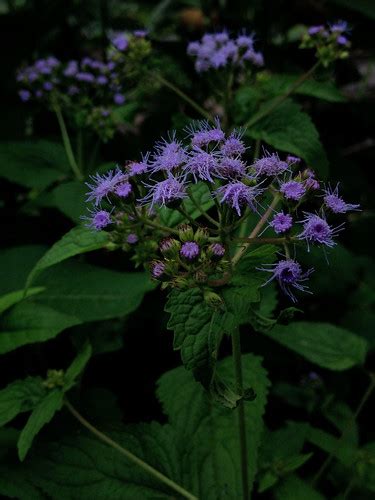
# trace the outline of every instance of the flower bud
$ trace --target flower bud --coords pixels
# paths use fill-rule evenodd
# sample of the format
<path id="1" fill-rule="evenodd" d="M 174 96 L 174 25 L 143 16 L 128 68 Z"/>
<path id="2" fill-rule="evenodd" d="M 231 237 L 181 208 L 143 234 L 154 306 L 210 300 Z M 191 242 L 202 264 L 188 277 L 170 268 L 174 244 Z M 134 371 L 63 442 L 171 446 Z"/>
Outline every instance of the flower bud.
<path id="1" fill-rule="evenodd" d="M 210 244 L 207 250 L 207 254 L 209 258 L 215 261 L 217 261 L 221 259 L 225 254 L 225 247 L 220 243 L 213 243 L 211 244 Z"/>
<path id="2" fill-rule="evenodd" d="M 204 299 L 206 303 L 210 306 L 214 308 L 220 308 L 224 303 L 224 302 L 221 296 L 211 290 L 205 290 L 204 293 Z"/>
<path id="3" fill-rule="evenodd" d="M 178 227 L 179 235 L 179 237 L 182 242 L 191 241 L 194 239 L 194 232 L 191 226 L 190 226 L 186 224 L 183 224 Z"/>
<path id="4" fill-rule="evenodd" d="M 209 232 L 207 228 L 199 227 L 196 231 L 194 237 L 194 242 L 195 240 L 198 244 L 203 245 L 206 243 L 207 243 L 209 236 Z"/>
<path id="5" fill-rule="evenodd" d="M 182 257 L 189 262 L 193 262 L 194 261 L 199 257 L 200 253 L 200 248 L 198 244 L 194 241 L 186 241 L 182 246 L 180 250 L 180 256 Z"/>
<path id="6" fill-rule="evenodd" d="M 166 257 L 172 258 L 178 256 L 179 251 L 181 247 L 181 243 L 177 240 L 173 238 L 169 237 L 164 239 L 160 242 L 159 248 L 161 253 Z"/>

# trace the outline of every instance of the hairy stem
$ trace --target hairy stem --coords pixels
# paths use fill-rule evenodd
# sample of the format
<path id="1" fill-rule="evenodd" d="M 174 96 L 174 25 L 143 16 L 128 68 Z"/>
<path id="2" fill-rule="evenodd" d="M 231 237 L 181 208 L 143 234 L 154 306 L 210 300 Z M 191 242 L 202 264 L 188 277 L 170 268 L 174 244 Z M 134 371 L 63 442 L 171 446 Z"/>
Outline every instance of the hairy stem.
<path id="1" fill-rule="evenodd" d="M 167 80 L 161 75 L 156 73 L 154 76 L 158 81 L 171 90 L 183 100 L 187 103 L 206 119 L 211 122 L 214 123 L 212 116 L 202 107 L 195 101 L 186 94 L 180 89 L 172 83 Z"/>
<path id="2" fill-rule="evenodd" d="M 190 500 L 198 500 L 197 497 L 192 494 L 160 472 L 145 462 L 100 431 L 84 418 L 73 406 L 66 398 L 63 403 L 70 412 L 82 425 L 103 442 L 115 449 L 129 460 L 144 470 L 155 478 L 169 487 L 184 497 Z"/>
<path id="3" fill-rule="evenodd" d="M 246 241 L 237 251 L 232 260 L 233 265 L 236 265 L 246 251 L 248 247 L 253 240 L 256 237 L 267 222 L 270 216 L 279 202 L 279 197 L 276 195 L 268 208 L 256 225 Z"/>
<path id="4" fill-rule="evenodd" d="M 327 457 L 320 468 L 315 475 L 312 481 L 312 485 L 316 486 L 329 466 L 330 466 L 336 452 L 339 450 L 343 443 L 346 436 L 357 419 L 363 408 L 370 397 L 372 393 L 375 388 L 375 374 L 370 373 L 370 381 L 367 388 L 356 409 L 354 413 L 352 418 L 349 420 L 348 424 L 342 433 L 337 446 Z"/>
<path id="5" fill-rule="evenodd" d="M 56 114 L 60 129 L 64 147 L 66 152 L 67 157 L 71 168 L 75 176 L 79 180 L 83 180 L 83 176 L 77 164 L 73 151 L 67 130 L 63 116 L 60 108 L 56 103 L 54 106 L 54 110 Z"/>
<path id="6" fill-rule="evenodd" d="M 240 447 L 241 470 L 242 482 L 243 500 L 249 500 L 249 488 L 247 455 L 246 426 L 244 404 L 243 400 L 241 400 L 237 408 L 238 423 Z M 236 388 L 238 394 L 243 395 L 243 385 L 242 364 L 241 353 L 240 332 L 238 327 L 232 331 L 232 353 L 233 357 Z"/>
<path id="7" fill-rule="evenodd" d="M 289 88 L 282 94 L 273 99 L 269 105 L 270 106 L 266 106 L 257 113 L 245 124 L 244 128 L 248 128 L 252 126 L 271 113 L 281 104 L 303 84 L 307 79 L 311 77 L 320 64 L 320 62 L 318 62 L 307 71 L 303 74 L 291 84 Z"/>

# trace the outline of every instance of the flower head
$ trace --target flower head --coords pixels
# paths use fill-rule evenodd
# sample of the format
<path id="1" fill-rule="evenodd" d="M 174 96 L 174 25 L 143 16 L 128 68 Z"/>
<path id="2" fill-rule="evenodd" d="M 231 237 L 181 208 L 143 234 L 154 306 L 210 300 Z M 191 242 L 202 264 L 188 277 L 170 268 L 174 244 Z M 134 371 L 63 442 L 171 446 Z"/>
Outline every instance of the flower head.
<path id="1" fill-rule="evenodd" d="M 111 40 L 112 43 L 116 49 L 122 52 L 123 51 L 127 49 L 129 43 L 128 39 L 125 34 L 121 33 L 114 35 Z"/>
<path id="2" fill-rule="evenodd" d="M 289 167 L 288 163 L 280 160 L 279 156 L 275 153 L 271 154 L 267 154 L 260 159 L 256 160 L 253 166 L 257 174 L 272 177 L 279 175 L 287 171 Z"/>
<path id="3" fill-rule="evenodd" d="M 292 288 L 306 292 L 307 290 L 307 286 L 302 284 L 309 279 L 309 275 L 314 271 L 311 269 L 304 273 L 299 263 L 292 259 L 286 259 L 278 262 L 278 263 L 270 265 L 269 268 L 260 268 L 259 270 L 273 273 L 271 277 L 264 285 L 268 284 L 271 280 L 276 279 L 284 293 L 295 303 L 297 300 L 293 293 Z"/>
<path id="4" fill-rule="evenodd" d="M 191 145 L 201 148 L 207 146 L 211 143 L 217 143 L 222 141 L 225 139 L 225 135 L 221 128 L 219 120 L 215 120 L 215 125 L 210 125 L 208 121 L 203 120 L 199 121 L 194 127 L 194 124 L 187 129 L 188 133 L 191 138 Z"/>
<path id="5" fill-rule="evenodd" d="M 336 244 L 333 239 L 342 228 L 343 224 L 333 229 L 324 218 L 314 214 L 305 212 L 305 219 L 302 221 L 303 225 L 303 230 L 298 236 L 299 239 L 305 239 L 309 245 L 311 243 L 321 244 L 328 247 L 332 247 Z"/>
<path id="6" fill-rule="evenodd" d="M 290 230 L 293 224 L 293 219 L 291 215 L 289 214 L 285 214 L 282 212 L 278 212 L 280 213 L 276 213 L 269 225 L 272 227 L 277 234 L 285 233 L 286 231 Z"/>
<path id="7" fill-rule="evenodd" d="M 115 194 L 121 198 L 127 198 L 132 192 L 132 186 L 130 182 L 126 181 L 119 184 L 118 185 L 115 189 Z"/>
<path id="8" fill-rule="evenodd" d="M 231 157 L 236 157 L 240 156 L 245 153 L 246 149 L 245 145 L 241 139 L 242 139 L 243 132 L 239 130 L 234 130 L 221 146 L 221 151 L 224 156 Z"/>
<path id="9" fill-rule="evenodd" d="M 324 203 L 326 207 L 330 209 L 333 213 L 337 214 L 341 213 L 345 213 L 352 210 L 358 210 L 360 206 L 359 204 L 351 204 L 347 203 L 339 196 L 338 189 L 338 184 L 334 189 L 328 188 L 324 189 Z"/>
<path id="10" fill-rule="evenodd" d="M 219 170 L 218 155 L 217 153 L 213 151 L 209 153 L 197 147 L 193 147 L 185 166 L 186 172 L 192 174 L 196 182 L 198 179 L 213 182 L 213 177 L 217 175 Z"/>
<path id="11" fill-rule="evenodd" d="M 108 199 L 108 195 L 115 192 L 116 189 L 121 182 L 126 181 L 126 175 L 118 168 L 110 171 L 105 174 L 97 174 L 91 177 L 92 182 L 85 184 L 91 189 L 88 193 L 88 197 L 86 201 L 94 201 L 95 205 L 99 205 L 99 204 L 104 198 Z"/>
<path id="12" fill-rule="evenodd" d="M 217 259 L 221 259 L 225 254 L 225 247 L 220 243 L 212 243 L 208 248 L 208 254 L 214 258 L 215 260 Z"/>
<path id="13" fill-rule="evenodd" d="M 225 203 L 229 205 L 236 210 L 237 214 L 241 217 L 241 210 L 245 207 L 249 207 L 255 211 L 256 209 L 256 197 L 263 191 L 257 187 L 250 187 L 243 183 L 239 181 L 234 181 L 232 182 L 220 187 L 217 192 L 221 198 L 220 202 Z"/>
<path id="14" fill-rule="evenodd" d="M 286 199 L 294 200 L 296 201 L 300 200 L 305 193 L 305 188 L 303 184 L 303 183 L 297 181 L 291 180 L 281 184 L 280 188 L 280 192 L 283 194 Z"/>
<path id="15" fill-rule="evenodd" d="M 107 211 L 102 209 L 97 209 L 90 211 L 90 216 L 86 217 L 81 217 L 89 222 L 85 225 L 89 228 L 97 230 L 97 231 L 102 229 L 111 224 L 112 222 L 111 214 Z"/>
<path id="16" fill-rule="evenodd" d="M 186 259 L 187 260 L 192 261 L 196 259 L 199 255 L 200 254 L 200 250 L 199 246 L 196 242 L 192 241 L 188 241 L 184 243 L 183 244 L 180 250 L 180 255 Z"/>
<path id="17" fill-rule="evenodd" d="M 160 171 L 161 170 L 169 172 L 181 166 L 185 162 L 186 158 L 186 154 L 185 150 L 180 142 L 175 139 L 175 135 L 174 133 L 169 141 L 164 139 L 155 145 L 155 151 L 152 156 L 152 160 L 150 163 L 152 172 Z"/>
<path id="18" fill-rule="evenodd" d="M 163 277 L 165 270 L 165 265 L 163 262 L 159 261 L 156 261 L 151 264 L 151 274 L 154 279 L 160 279 Z"/>
<path id="19" fill-rule="evenodd" d="M 150 203 L 150 209 L 152 209 L 154 205 L 165 206 L 169 206 L 183 199 L 187 196 L 186 189 L 186 184 L 182 178 L 178 178 L 169 173 L 168 178 L 153 185 L 149 185 L 145 184 L 150 190 L 148 194 L 144 198 L 139 201 L 142 203 Z"/>
<path id="20" fill-rule="evenodd" d="M 221 159 L 219 166 L 219 170 L 222 177 L 233 178 L 237 178 L 246 176 L 246 165 L 243 161 L 238 158 L 225 157 Z"/>
<path id="21" fill-rule="evenodd" d="M 127 235 L 126 241 L 127 243 L 133 245 L 137 243 L 138 241 L 138 237 L 135 233 L 131 233 Z"/>

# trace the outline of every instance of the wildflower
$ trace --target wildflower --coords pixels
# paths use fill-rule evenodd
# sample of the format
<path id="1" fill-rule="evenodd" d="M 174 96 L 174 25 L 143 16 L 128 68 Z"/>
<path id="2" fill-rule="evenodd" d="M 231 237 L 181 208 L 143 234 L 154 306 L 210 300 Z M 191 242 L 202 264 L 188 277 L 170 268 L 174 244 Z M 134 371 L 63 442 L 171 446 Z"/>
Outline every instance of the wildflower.
<path id="1" fill-rule="evenodd" d="M 154 205 L 165 206 L 171 206 L 183 199 L 187 196 L 185 182 L 180 178 L 175 177 L 170 173 L 169 176 L 166 180 L 158 182 L 151 186 L 144 184 L 151 189 L 148 194 L 144 198 L 139 201 L 145 203 L 150 203 L 150 209 L 152 209 Z"/>
<path id="2" fill-rule="evenodd" d="M 114 191 L 116 195 L 122 198 L 127 198 L 132 192 L 132 185 L 128 181 L 118 184 Z"/>
<path id="3" fill-rule="evenodd" d="M 23 102 L 28 102 L 26 101 L 30 100 L 31 94 L 28 90 L 22 89 L 18 92 L 18 94 L 20 98 Z"/>
<path id="4" fill-rule="evenodd" d="M 286 163 L 287 161 L 288 165 L 292 165 L 299 164 L 301 162 L 301 158 L 292 155 L 288 155 L 286 159 Z"/>
<path id="5" fill-rule="evenodd" d="M 100 230 L 104 228 L 112 223 L 111 215 L 108 211 L 101 209 L 97 210 L 95 210 L 91 211 L 91 215 L 88 217 L 82 217 L 90 222 L 86 225 L 88 227 L 96 230 Z"/>
<path id="6" fill-rule="evenodd" d="M 225 254 L 225 248 L 222 244 L 218 243 L 212 243 L 208 248 L 207 252 L 209 253 L 207 254 L 215 260 L 220 260 Z"/>
<path id="7" fill-rule="evenodd" d="M 161 279 L 163 276 L 165 272 L 165 265 L 163 262 L 159 261 L 154 261 L 151 265 L 151 274 L 153 278 L 157 279 Z"/>
<path id="8" fill-rule="evenodd" d="M 187 172 L 193 175 L 195 182 L 199 179 L 208 181 L 213 183 L 213 176 L 217 175 L 219 169 L 218 156 L 214 151 L 209 153 L 197 147 L 193 147 L 185 166 Z"/>
<path id="9" fill-rule="evenodd" d="M 77 74 L 76 72 L 75 78 L 79 81 L 90 83 L 94 82 L 95 81 L 95 77 L 92 73 L 84 72 L 78 72 Z"/>
<path id="10" fill-rule="evenodd" d="M 116 105 L 120 105 L 124 104 L 125 100 L 125 96 L 123 94 L 119 93 L 115 93 L 113 100 Z"/>
<path id="11" fill-rule="evenodd" d="M 338 191 L 338 184 L 335 189 L 327 188 L 324 190 L 325 195 L 324 198 L 324 203 L 333 213 L 337 214 L 341 213 L 345 213 L 352 210 L 357 210 L 361 206 L 358 204 L 351 204 L 347 203 L 339 196 Z"/>
<path id="12" fill-rule="evenodd" d="M 127 236 L 126 241 L 127 243 L 133 245 L 137 243 L 138 241 L 138 237 L 135 233 L 131 233 Z"/>
<path id="13" fill-rule="evenodd" d="M 246 147 L 242 140 L 241 140 L 243 132 L 238 130 L 234 130 L 221 146 L 221 151 L 225 156 L 230 157 L 235 157 L 240 156 L 245 153 Z"/>
<path id="14" fill-rule="evenodd" d="M 114 192 L 120 183 L 126 180 L 126 176 L 118 169 L 109 171 L 105 174 L 97 174 L 91 177 L 92 183 L 85 183 L 90 189 L 87 200 L 85 201 L 94 201 L 95 205 L 99 205 L 103 198 L 107 198 L 108 200 L 108 195 Z"/>
<path id="15" fill-rule="evenodd" d="M 114 35 L 111 40 L 112 43 L 117 50 L 121 51 L 121 52 L 126 50 L 128 46 L 129 43 L 127 38 L 125 34 L 120 33 L 115 35 Z"/>
<path id="16" fill-rule="evenodd" d="M 303 230 L 298 236 L 299 239 L 305 239 L 308 245 L 310 243 L 315 243 L 324 245 L 328 247 L 332 247 L 336 244 L 333 239 L 342 228 L 343 224 L 335 228 L 332 228 L 325 219 L 314 214 L 305 212 L 305 219 L 302 221 L 303 225 Z"/>
<path id="17" fill-rule="evenodd" d="M 256 198 L 262 191 L 262 190 L 256 187 L 250 187 L 241 182 L 232 181 L 232 182 L 220 187 L 216 192 L 221 196 L 221 203 L 225 203 L 231 206 L 236 210 L 238 215 L 241 216 L 241 208 L 249 206 L 253 211 L 257 210 L 255 206 Z"/>
<path id="18" fill-rule="evenodd" d="M 273 280 L 276 279 L 284 293 L 295 303 L 297 300 L 293 293 L 292 288 L 305 292 L 309 291 L 307 286 L 302 283 L 307 281 L 310 275 L 313 271 L 313 268 L 304 273 L 299 263 L 292 259 L 286 259 L 278 262 L 278 263 L 270 265 L 269 268 L 260 268 L 259 270 L 273 273 L 269 280 L 265 282 L 263 286 L 265 286 Z"/>
<path id="19" fill-rule="evenodd" d="M 228 177 L 233 178 L 238 177 L 242 177 L 246 175 L 246 164 L 238 158 L 225 157 L 220 161 L 219 168 L 220 174 L 224 177 Z"/>
<path id="20" fill-rule="evenodd" d="M 286 199 L 294 200 L 296 201 L 300 200 L 305 193 L 305 188 L 303 184 L 303 183 L 296 181 L 292 180 L 281 184 L 280 188 L 280 192 L 283 194 Z"/>
<path id="21" fill-rule="evenodd" d="M 289 167 L 288 163 L 281 161 L 279 157 L 276 153 L 270 154 L 266 153 L 266 155 L 255 162 L 253 166 L 257 174 L 272 177 L 276 176 L 287 171 Z"/>
<path id="22" fill-rule="evenodd" d="M 133 176 L 145 174 L 148 170 L 149 166 L 148 164 L 149 154 L 148 152 L 142 159 L 142 161 L 138 162 L 132 162 L 129 166 L 129 168 L 128 172 L 130 176 Z"/>
<path id="23" fill-rule="evenodd" d="M 187 130 L 189 132 L 189 136 L 191 136 L 191 143 L 193 147 L 195 146 L 201 148 L 208 145 L 213 142 L 217 143 L 222 141 L 225 139 L 225 135 L 221 128 L 219 120 L 215 120 L 215 125 L 210 125 L 207 120 L 203 120 L 194 125 L 190 126 Z"/>
<path id="24" fill-rule="evenodd" d="M 159 171 L 161 170 L 169 172 L 179 167 L 183 164 L 186 159 L 186 154 L 185 150 L 180 142 L 175 139 L 175 134 L 173 134 L 171 139 L 168 141 L 164 139 L 156 144 L 155 148 L 155 152 L 152 157 L 151 167 L 153 172 Z"/>
<path id="25" fill-rule="evenodd" d="M 192 241 L 188 241 L 184 243 L 183 244 L 180 250 L 180 255 L 186 259 L 187 260 L 192 261 L 196 259 L 199 255 L 200 254 L 200 250 L 199 246 L 196 242 Z"/>
<path id="26" fill-rule="evenodd" d="M 284 233 L 289 230 L 290 230 L 293 224 L 293 219 L 291 215 L 289 214 L 285 214 L 282 212 L 278 212 L 280 213 L 276 213 L 269 225 L 272 227 L 277 234 Z"/>
<path id="27" fill-rule="evenodd" d="M 308 28 L 308 34 L 312 36 L 318 34 L 318 33 L 322 33 L 326 30 L 325 29 L 323 25 L 315 25 L 317 26 L 312 26 Z"/>

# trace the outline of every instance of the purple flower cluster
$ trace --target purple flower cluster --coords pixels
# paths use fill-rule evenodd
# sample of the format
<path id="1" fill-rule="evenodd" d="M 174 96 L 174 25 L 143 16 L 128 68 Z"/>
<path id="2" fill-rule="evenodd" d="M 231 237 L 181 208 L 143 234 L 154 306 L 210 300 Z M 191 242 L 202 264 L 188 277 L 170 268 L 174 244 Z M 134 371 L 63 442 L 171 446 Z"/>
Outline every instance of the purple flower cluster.
<path id="1" fill-rule="evenodd" d="M 320 37 L 324 39 L 333 38 L 336 43 L 341 46 L 349 46 L 349 41 L 348 37 L 349 27 L 347 21 L 340 20 L 334 23 L 330 24 L 326 26 L 322 25 L 318 25 L 312 26 L 308 28 L 308 34 L 312 37 Z"/>
<path id="2" fill-rule="evenodd" d="M 206 33 L 200 41 L 194 41 L 189 43 L 187 49 L 188 55 L 195 57 L 195 68 L 198 73 L 204 72 L 210 69 L 217 69 L 225 67 L 229 65 L 242 66 L 249 62 L 256 66 L 263 66 L 264 62 L 262 53 L 254 50 L 254 35 L 240 34 L 235 38 L 231 38 L 227 31 L 225 30 L 217 33 Z"/>
<path id="3" fill-rule="evenodd" d="M 329 66 L 332 62 L 338 59 L 343 59 L 348 57 L 351 44 L 349 38 L 349 34 L 348 23 L 345 21 L 338 21 L 334 23 L 325 25 L 316 25 L 308 28 L 302 39 L 301 48 L 315 48 L 317 57 L 325 67 Z"/>

